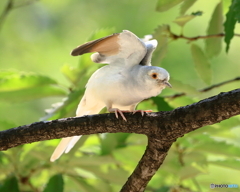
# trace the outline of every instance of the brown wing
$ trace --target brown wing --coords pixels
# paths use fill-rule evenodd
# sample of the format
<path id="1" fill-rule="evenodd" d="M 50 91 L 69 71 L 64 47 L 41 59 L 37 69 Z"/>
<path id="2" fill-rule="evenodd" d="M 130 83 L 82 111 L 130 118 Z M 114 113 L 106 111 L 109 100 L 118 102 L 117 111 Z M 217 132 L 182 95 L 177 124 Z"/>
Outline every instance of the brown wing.
<path id="1" fill-rule="evenodd" d="M 119 33 L 115 33 L 115 34 L 95 40 L 91 41 L 79 46 L 72 51 L 71 54 L 72 56 L 76 56 L 81 55 L 87 53 L 93 52 L 97 52 L 103 55 L 108 56 L 114 55 L 118 53 L 120 48 L 120 46 L 118 43 L 118 39 Z"/>

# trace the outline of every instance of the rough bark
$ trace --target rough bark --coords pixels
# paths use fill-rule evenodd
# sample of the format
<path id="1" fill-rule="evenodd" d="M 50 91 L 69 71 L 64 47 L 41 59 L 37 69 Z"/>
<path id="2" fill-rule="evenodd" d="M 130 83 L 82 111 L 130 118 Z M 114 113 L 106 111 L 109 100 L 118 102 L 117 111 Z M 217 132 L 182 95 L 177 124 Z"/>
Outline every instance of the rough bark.
<path id="1" fill-rule="evenodd" d="M 147 114 L 143 117 L 139 114 L 134 115 L 130 114 L 125 115 L 128 121 L 126 122 L 121 119 L 116 119 L 114 114 L 109 114 L 95 115 L 62 119 L 43 122 L 39 122 L 14 128 L 0 132 L 0 150 L 5 150 L 23 144 L 52 139 L 78 135 L 86 135 L 100 133 L 115 133 L 120 132 L 144 134 L 148 136 L 148 145 L 144 154 L 136 168 L 123 187 L 121 192 L 135 192 L 144 191 L 146 186 L 163 162 L 172 143 L 179 137 L 200 127 L 217 123 L 221 121 L 240 114 L 240 88 L 232 91 L 220 94 L 203 100 L 188 106 L 181 107 L 169 112 L 160 112 Z"/>

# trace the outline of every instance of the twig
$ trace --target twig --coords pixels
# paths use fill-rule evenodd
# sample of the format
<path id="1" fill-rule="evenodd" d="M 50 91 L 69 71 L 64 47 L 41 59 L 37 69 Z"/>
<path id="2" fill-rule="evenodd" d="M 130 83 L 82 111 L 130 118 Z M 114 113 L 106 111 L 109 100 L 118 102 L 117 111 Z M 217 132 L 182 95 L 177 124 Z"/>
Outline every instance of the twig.
<path id="1" fill-rule="evenodd" d="M 214 88 L 216 88 L 226 84 L 229 83 L 236 81 L 239 81 L 240 79 L 240 77 L 236 77 L 236 78 L 222 82 L 218 84 L 213 85 L 209 87 L 205 88 L 201 90 L 198 91 L 202 92 L 206 92 Z"/>
<path id="2" fill-rule="evenodd" d="M 9 14 L 11 10 L 22 7 L 22 6 L 26 6 L 31 4 L 36 1 L 38 0 L 30 0 L 18 5 L 14 5 L 14 0 L 8 0 L 7 4 L 5 8 L 0 16 L 0 29 L 2 28 L 3 24 L 4 21 Z"/>
<path id="3" fill-rule="evenodd" d="M 0 16 L 0 30 L 3 24 L 3 22 L 11 10 L 12 10 L 13 6 L 13 0 L 8 0 L 7 4 L 5 8 Z"/>
<path id="4" fill-rule="evenodd" d="M 236 77 L 236 78 L 222 82 L 211 86 L 207 87 L 203 89 L 200 89 L 199 92 L 201 93 L 209 91 L 213 89 L 221 86 L 235 81 L 239 81 L 240 79 L 240 77 Z M 177 93 L 177 94 L 166 96 L 164 96 L 164 98 L 168 98 L 173 99 L 183 96 L 188 95 L 185 93 Z"/>
<path id="5" fill-rule="evenodd" d="M 33 192 L 39 192 L 39 190 L 33 186 L 31 182 L 30 181 L 30 177 L 29 176 L 25 176 L 24 178 L 24 176 L 20 176 L 19 178 L 21 183 L 24 185 L 28 186 Z"/>
<path id="6" fill-rule="evenodd" d="M 182 167 L 185 166 L 184 160 L 183 159 L 184 153 L 184 149 L 181 149 L 180 145 L 179 147 L 179 143 L 176 143 L 176 146 L 178 157 L 179 162 Z"/>
<path id="7" fill-rule="evenodd" d="M 188 37 L 185 36 L 181 34 L 182 35 L 177 35 L 171 32 L 170 38 L 171 36 L 174 40 L 181 39 L 179 38 L 188 40 L 188 42 L 195 41 L 199 39 L 204 39 L 218 37 L 223 37 L 226 35 L 223 33 L 215 34 L 202 36 Z M 240 34 L 234 34 L 234 36 L 240 37 Z"/>
<path id="8" fill-rule="evenodd" d="M 177 151 L 176 151 L 178 155 L 178 160 L 181 166 L 184 167 L 185 165 L 184 158 L 183 160 L 185 150 L 181 148 L 182 147 L 178 144 L 180 143 L 176 143 L 176 147 Z M 192 179 L 191 179 L 198 190 L 198 192 L 201 192 L 202 191 L 201 188 L 198 183 L 196 179 L 195 178 L 194 176 Z M 193 191 L 189 188 L 182 185 L 180 185 L 179 188 L 184 189 L 186 191 L 192 192 Z"/>

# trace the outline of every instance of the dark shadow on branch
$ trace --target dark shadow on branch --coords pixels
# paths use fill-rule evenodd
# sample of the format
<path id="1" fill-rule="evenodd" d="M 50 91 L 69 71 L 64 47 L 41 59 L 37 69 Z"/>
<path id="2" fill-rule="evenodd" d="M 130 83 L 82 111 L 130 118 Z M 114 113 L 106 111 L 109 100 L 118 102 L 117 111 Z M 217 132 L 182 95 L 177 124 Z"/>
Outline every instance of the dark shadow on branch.
<path id="1" fill-rule="evenodd" d="M 240 88 L 232 91 L 220 94 L 203 100 L 188 106 L 181 107 L 169 112 L 165 112 L 149 113 L 142 117 L 140 114 L 126 114 L 127 122 L 120 119 L 116 119 L 114 114 L 106 114 L 69 118 L 43 122 L 39 122 L 14 128 L 0 132 L 0 150 L 5 150 L 20 145 L 28 143 L 77 135 L 86 135 L 100 133 L 115 133 L 119 132 L 143 134 L 147 135 L 148 139 L 148 145 L 144 154 L 136 168 L 123 187 L 121 192 L 140 192 L 144 190 L 148 183 L 159 168 L 163 162 L 171 145 L 177 138 L 182 136 L 187 133 L 207 125 L 211 125 L 240 114 Z"/>

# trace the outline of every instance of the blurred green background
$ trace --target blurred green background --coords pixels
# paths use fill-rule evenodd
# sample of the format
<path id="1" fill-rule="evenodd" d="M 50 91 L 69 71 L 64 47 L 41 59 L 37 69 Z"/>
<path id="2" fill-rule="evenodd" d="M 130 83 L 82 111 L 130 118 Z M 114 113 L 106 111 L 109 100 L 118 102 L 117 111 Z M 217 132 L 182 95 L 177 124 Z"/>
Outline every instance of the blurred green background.
<path id="1" fill-rule="evenodd" d="M 42 120 L 74 116 L 77 105 L 83 94 L 85 85 L 92 72 L 102 66 L 91 62 L 88 55 L 80 57 L 73 57 L 69 54 L 72 49 L 87 41 L 109 35 L 126 29 L 131 31 L 140 37 L 151 33 L 158 40 L 160 49 L 156 50 L 153 59 L 153 65 L 161 66 L 170 72 L 173 89 L 165 89 L 160 96 L 141 103 L 138 107 L 142 109 L 153 109 L 154 111 L 169 110 L 195 102 L 222 92 L 239 88 L 239 80 L 203 93 L 197 91 L 202 89 L 240 76 L 239 60 L 240 38 L 235 36 L 231 41 L 229 53 L 226 53 L 223 38 L 217 37 L 209 44 L 203 39 L 189 42 L 185 39 L 179 39 L 175 40 L 164 34 L 164 24 L 169 25 L 172 33 L 192 37 L 223 32 L 221 27 L 210 27 L 211 18 L 216 23 L 222 23 L 225 19 L 225 15 L 231 3 L 231 0 L 204 0 L 192 1 L 192 5 L 186 0 L 170 9 L 158 11 L 162 1 L 132 0 L 115 1 L 107 0 L 74 0 L 54 1 L 0 0 L 0 14 L 4 13 L 7 3 L 12 2 L 13 7 L 3 20 L 0 15 L 0 129 L 2 130 Z M 48 161 L 59 140 L 39 142 L 17 147 L 0 153 L 0 191 L 31 191 L 36 192 L 63 191 L 67 192 L 80 191 L 103 191 L 110 192 L 119 190 L 137 164 L 145 149 L 147 139 L 142 135 L 120 133 L 85 136 L 70 153 L 62 156 L 55 164 Z M 173 191 L 210 191 L 209 184 L 240 184 L 239 180 L 240 168 L 239 158 L 240 142 L 240 120 L 238 116 L 215 125 L 205 127 L 188 134 L 177 141 L 172 147 L 162 167 L 151 181 L 146 191 L 154 192 Z M 182 28 L 174 20 L 181 15 L 188 15 L 199 11 L 203 12 L 201 16 L 196 16 Z M 187 95 L 173 99 L 165 97 L 183 92 Z M 189 6 L 185 13 L 180 13 L 184 5 Z M 240 28 L 238 23 L 234 32 L 240 34 Z M 218 50 L 216 54 L 211 54 L 209 50 Z M 238 191 L 235 189 L 227 189 L 224 191 Z M 200 63 L 196 61 L 202 59 L 206 62 Z"/>

